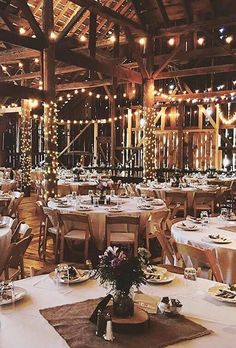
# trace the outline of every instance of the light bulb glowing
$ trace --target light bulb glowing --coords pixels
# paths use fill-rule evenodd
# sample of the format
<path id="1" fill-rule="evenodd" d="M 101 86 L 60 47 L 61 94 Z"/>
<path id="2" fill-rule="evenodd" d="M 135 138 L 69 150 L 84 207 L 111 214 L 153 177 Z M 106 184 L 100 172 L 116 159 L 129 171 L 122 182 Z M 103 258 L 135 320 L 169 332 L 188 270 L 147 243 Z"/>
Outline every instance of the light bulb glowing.
<path id="1" fill-rule="evenodd" d="M 175 38 L 173 37 L 169 39 L 168 42 L 169 47 L 170 46 L 174 46 L 175 44 Z"/>

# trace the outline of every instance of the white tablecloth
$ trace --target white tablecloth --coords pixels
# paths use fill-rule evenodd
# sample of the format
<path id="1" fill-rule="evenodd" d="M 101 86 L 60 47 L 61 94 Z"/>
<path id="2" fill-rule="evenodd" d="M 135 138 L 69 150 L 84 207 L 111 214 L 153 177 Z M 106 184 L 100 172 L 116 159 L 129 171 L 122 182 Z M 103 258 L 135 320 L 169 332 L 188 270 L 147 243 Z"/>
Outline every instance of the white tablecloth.
<path id="1" fill-rule="evenodd" d="M 91 211 L 87 212 L 89 215 L 91 220 L 92 230 L 93 237 L 95 241 L 96 247 L 100 250 L 104 249 L 105 229 L 105 218 L 107 214 L 124 214 L 131 215 L 135 214 L 140 216 L 140 231 L 144 230 L 149 217 L 152 211 L 159 209 L 164 209 L 165 205 L 154 207 L 153 210 L 142 210 L 137 207 L 138 201 L 138 197 L 131 198 L 119 198 L 119 202 L 123 211 L 120 213 L 113 213 L 108 211 L 108 206 L 104 205 L 98 206 L 100 207 L 95 207 L 91 206 Z M 64 208 L 58 208 L 56 203 L 49 201 L 48 206 L 52 208 L 57 209 L 64 212 L 68 212 L 72 211 L 73 213 L 76 209 L 74 207 Z M 88 196 L 82 196 L 86 202 L 90 201 Z M 117 202 L 117 197 L 111 198 L 112 202 Z"/>
<path id="2" fill-rule="evenodd" d="M 105 295 L 108 290 L 98 286 L 97 282 L 93 280 L 73 286 L 68 288 L 68 292 L 61 293 L 47 276 L 40 276 L 15 282 L 15 286 L 21 286 L 27 290 L 27 297 L 17 303 L 13 309 L 0 307 L 0 319 L 1 323 L 0 334 L 0 344 L 1 348 L 50 348 L 55 347 L 60 348 L 64 348 L 68 347 L 66 343 L 47 321 L 40 315 L 39 310 L 45 308 L 81 301 L 92 298 L 97 298 Z M 170 346 L 177 348 L 235 348 L 235 337 L 236 323 L 235 306 L 221 303 L 210 297 L 207 293 L 208 288 L 216 283 L 203 279 L 199 279 L 195 282 L 191 281 L 185 281 L 181 276 L 177 276 L 172 283 L 160 286 L 143 286 L 142 289 L 145 293 L 162 297 L 167 296 L 174 298 L 178 298 L 183 304 L 182 313 L 190 319 L 215 332 L 210 335 L 184 342 Z M 127 348 L 129 344 L 129 338 L 127 335 Z M 104 347 L 110 345 L 104 341 Z M 38 283 L 33 286 L 34 282 Z"/>
<path id="3" fill-rule="evenodd" d="M 202 228 L 199 224 L 199 231 L 185 231 L 177 227 L 178 223 L 172 226 L 172 230 L 171 231 L 172 235 L 176 241 L 181 243 L 188 244 L 201 248 L 215 249 L 218 263 L 219 263 L 223 278 L 225 283 L 236 283 L 236 232 L 232 232 L 225 230 L 220 229 L 226 227 L 231 227 L 235 226 L 236 230 L 236 222 L 231 222 L 222 220 L 222 219 L 218 217 L 216 218 L 210 218 L 208 224 Z M 219 234 L 233 241 L 229 244 L 216 244 L 210 240 L 209 241 L 208 234 L 218 235 Z"/>
<path id="4" fill-rule="evenodd" d="M 3 227 L 5 228 L 0 228 L 0 263 L 3 260 L 7 250 L 8 246 L 10 245 L 12 233 L 11 229 L 8 227 Z M 1 348 L 1 344 L 0 346 Z"/>

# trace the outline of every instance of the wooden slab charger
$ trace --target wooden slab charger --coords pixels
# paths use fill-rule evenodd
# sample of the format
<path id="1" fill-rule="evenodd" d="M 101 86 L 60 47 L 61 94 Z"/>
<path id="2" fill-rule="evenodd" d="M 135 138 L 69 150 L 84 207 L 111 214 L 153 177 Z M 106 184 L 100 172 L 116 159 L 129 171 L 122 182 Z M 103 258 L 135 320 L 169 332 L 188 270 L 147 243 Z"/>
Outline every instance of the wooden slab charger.
<path id="1" fill-rule="evenodd" d="M 112 317 L 113 329 L 118 332 L 130 332 L 142 329 L 146 329 L 149 325 L 149 314 L 144 310 L 135 305 L 134 306 L 134 315 L 131 317 L 126 318 L 122 318 L 115 316 L 112 305 L 107 307 L 107 308 L 110 313 Z"/>

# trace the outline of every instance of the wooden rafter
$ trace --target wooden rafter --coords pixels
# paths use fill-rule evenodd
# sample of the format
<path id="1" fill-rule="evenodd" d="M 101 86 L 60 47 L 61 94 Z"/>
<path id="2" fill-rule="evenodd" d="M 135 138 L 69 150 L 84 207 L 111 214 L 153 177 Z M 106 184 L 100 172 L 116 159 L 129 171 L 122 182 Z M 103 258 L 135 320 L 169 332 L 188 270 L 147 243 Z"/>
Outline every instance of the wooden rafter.
<path id="1" fill-rule="evenodd" d="M 56 59 L 73 65 L 77 65 L 84 68 L 94 70 L 105 74 L 112 77 L 116 77 L 119 79 L 129 81 L 134 83 L 141 84 L 142 82 L 142 77 L 140 73 L 131 70 L 105 61 L 100 61 L 92 57 L 87 56 L 80 53 L 69 50 L 66 51 L 58 48 L 56 50 Z"/>
<path id="2" fill-rule="evenodd" d="M 70 31 L 78 21 L 85 13 L 86 12 L 86 8 L 81 7 L 76 13 L 70 20 L 66 25 L 63 30 L 64 31 L 61 31 L 57 38 L 57 43 L 61 41 Z"/>
<path id="3" fill-rule="evenodd" d="M 28 99 L 30 98 L 42 100 L 43 98 L 43 92 L 37 89 L 33 88 L 26 87 L 22 86 L 14 85 L 15 84 L 0 83 L 0 96 L 6 96 L 16 98 L 21 98 Z"/>
<path id="4" fill-rule="evenodd" d="M 144 64 L 142 56 L 141 56 L 139 48 L 138 48 L 133 36 L 129 28 L 127 26 L 124 30 L 127 37 L 128 41 L 133 53 L 133 55 L 139 66 L 140 70 L 141 73 L 144 79 L 146 79 L 150 77 L 148 72 Z"/>
<path id="5" fill-rule="evenodd" d="M 44 42 L 46 41 L 45 37 L 39 25 L 31 11 L 26 1 L 27 0 L 16 0 L 18 6 L 22 11 L 29 23 L 33 31 L 38 38 Z"/>
<path id="6" fill-rule="evenodd" d="M 69 0 L 76 4 L 80 6 L 85 7 L 90 11 L 94 12 L 101 16 L 106 18 L 111 21 L 120 25 L 129 27 L 132 31 L 137 32 L 141 34 L 146 34 L 146 33 L 142 26 L 139 24 L 125 17 L 114 11 L 110 8 L 99 3 L 93 0 Z"/>
<path id="7" fill-rule="evenodd" d="M 166 11 L 165 7 L 162 0 L 156 0 L 159 11 L 161 15 L 162 20 L 166 28 L 167 27 L 169 26 L 169 18 Z"/>
<path id="8" fill-rule="evenodd" d="M 4 42 L 13 44 L 19 46 L 25 47 L 37 50 L 41 50 L 47 46 L 46 42 L 44 42 L 41 40 L 37 38 L 34 38 L 23 36 L 13 32 L 1 29 L 0 30 L 0 40 Z"/>
<path id="9" fill-rule="evenodd" d="M 181 0 L 181 4 L 182 2 L 185 17 L 188 24 L 192 23 L 193 19 L 193 14 L 192 9 L 191 0 Z"/>

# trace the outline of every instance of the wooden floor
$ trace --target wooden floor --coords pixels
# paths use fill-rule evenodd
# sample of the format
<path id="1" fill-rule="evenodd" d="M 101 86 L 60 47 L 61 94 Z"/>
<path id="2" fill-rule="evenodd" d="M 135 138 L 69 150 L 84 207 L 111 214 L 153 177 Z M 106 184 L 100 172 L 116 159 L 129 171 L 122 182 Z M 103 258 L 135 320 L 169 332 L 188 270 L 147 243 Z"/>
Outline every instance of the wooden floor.
<path id="1" fill-rule="evenodd" d="M 43 261 L 39 259 L 38 252 L 39 229 L 40 221 L 36 213 L 36 204 L 35 206 L 36 198 L 36 194 L 32 193 L 30 197 L 24 197 L 19 209 L 20 219 L 26 222 L 32 229 L 33 235 L 33 239 L 25 255 L 25 270 L 28 275 L 30 267 L 34 267 L 35 269 L 39 269 L 43 268 L 49 264 L 53 264 L 53 258 L 52 249 L 49 242 L 49 253 L 47 257 L 47 262 L 43 262 Z"/>

